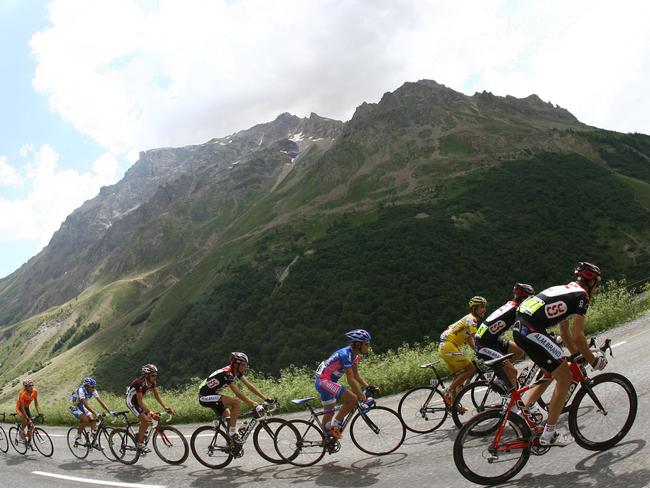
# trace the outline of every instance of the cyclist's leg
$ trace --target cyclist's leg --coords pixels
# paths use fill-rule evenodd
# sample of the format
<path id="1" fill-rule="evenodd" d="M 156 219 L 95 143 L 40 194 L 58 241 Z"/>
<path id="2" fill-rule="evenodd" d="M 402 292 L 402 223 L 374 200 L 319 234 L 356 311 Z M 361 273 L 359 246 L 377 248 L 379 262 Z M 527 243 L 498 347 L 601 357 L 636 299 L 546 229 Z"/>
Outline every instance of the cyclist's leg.
<path id="1" fill-rule="evenodd" d="M 332 418 L 333 418 L 337 401 L 344 388 L 340 385 L 334 382 L 327 380 L 321 380 L 316 377 L 315 384 L 315 390 L 319 393 L 323 407 L 323 415 L 322 420 L 324 428 L 328 432 L 330 431 Z"/>
<path id="2" fill-rule="evenodd" d="M 442 341 L 438 347 L 439 356 L 445 363 L 449 371 L 453 376 L 452 383 L 445 391 L 445 401 L 451 406 L 458 391 L 462 386 L 466 380 L 470 378 L 475 373 L 476 369 L 470 359 L 466 356 L 452 343 L 447 341 Z"/>
<path id="3" fill-rule="evenodd" d="M 220 402 L 223 404 L 224 408 L 230 410 L 230 415 L 228 423 L 229 430 L 228 434 L 231 436 L 235 433 L 236 429 L 236 424 L 241 408 L 241 402 L 238 398 L 234 398 L 223 395 L 220 395 Z"/>
<path id="4" fill-rule="evenodd" d="M 149 420 L 142 407 L 138 404 L 136 395 L 127 395 L 126 400 L 126 404 L 128 409 L 138 418 L 139 424 L 138 434 L 136 440 L 138 445 L 142 445 L 144 442 L 144 438 L 149 424 Z"/>

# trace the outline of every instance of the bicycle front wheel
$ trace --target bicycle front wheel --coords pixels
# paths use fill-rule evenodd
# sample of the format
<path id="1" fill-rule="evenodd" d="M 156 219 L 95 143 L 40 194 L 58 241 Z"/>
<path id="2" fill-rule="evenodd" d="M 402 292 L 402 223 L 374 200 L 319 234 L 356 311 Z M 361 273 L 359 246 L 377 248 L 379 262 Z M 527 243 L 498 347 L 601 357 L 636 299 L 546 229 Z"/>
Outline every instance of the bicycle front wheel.
<path id="1" fill-rule="evenodd" d="M 276 432 L 275 447 L 277 452 L 284 461 L 296 466 L 310 466 L 319 462 L 324 456 L 328 440 L 321 430 L 314 422 L 310 422 L 299 419 L 287 421 L 284 425 L 280 426 Z"/>
<path id="2" fill-rule="evenodd" d="M 630 430 L 636 417 L 638 402 L 636 391 L 630 381 L 622 375 L 615 373 L 603 373 L 584 383 L 575 396 L 569 415 L 569 428 L 578 445 L 588 450 L 598 451 L 607 449 L 618 443 Z"/>
<path id="3" fill-rule="evenodd" d="M 170 426 L 162 426 L 157 429 L 153 436 L 153 447 L 156 453 L 165 463 L 173 465 L 182 464 L 187 458 L 189 454 L 189 447 L 187 441 L 182 433 L 177 428 Z"/>
<path id="4" fill-rule="evenodd" d="M 110 435 L 115 428 L 108 426 L 104 426 L 101 430 L 97 439 L 99 447 L 99 449 L 106 458 L 111 461 L 117 461 L 117 459 L 110 448 Z"/>
<path id="5" fill-rule="evenodd" d="M 430 386 L 420 386 L 412 389 L 406 392 L 401 399 L 398 406 L 398 413 L 407 429 L 416 433 L 427 433 L 432 432 L 441 426 L 446 419 L 448 414 L 448 410 L 442 394 L 439 390 Z"/>
<path id="6" fill-rule="evenodd" d="M 51 439 L 45 430 L 41 428 L 35 428 L 32 437 L 32 443 L 41 454 L 46 457 L 51 457 L 54 451 L 54 447 Z"/>
<path id="7" fill-rule="evenodd" d="M 0 426 L 0 449 L 3 453 L 7 452 L 9 447 L 9 443 L 6 431 Z"/>
<path id="8" fill-rule="evenodd" d="M 191 449 L 194 456 L 202 465 L 212 469 L 219 469 L 229 465 L 233 458 L 226 433 L 222 430 L 218 430 L 213 426 L 203 426 L 194 431 L 191 437 L 190 442 Z"/>
<path id="9" fill-rule="evenodd" d="M 117 428 L 112 431 L 109 437 L 109 447 L 114 457 L 123 464 L 130 465 L 135 464 L 138 460 L 140 456 L 140 452 L 137 448 L 136 440 L 134 436 L 124 428 Z"/>
<path id="10" fill-rule="evenodd" d="M 394 451 L 400 447 L 404 440 L 406 432 L 405 426 L 397 412 L 385 407 L 377 406 L 363 412 L 359 412 L 352 420 L 350 427 L 350 435 L 353 442 L 361 451 L 373 455 L 385 455 Z"/>
<path id="11" fill-rule="evenodd" d="M 78 459 L 85 459 L 88 455 L 90 451 L 90 447 L 87 434 L 84 429 L 78 439 L 78 427 L 73 427 L 68 430 L 67 435 L 67 444 L 71 453 Z"/>
<path id="12" fill-rule="evenodd" d="M 16 427 L 11 427 L 8 434 L 10 442 L 15 451 L 21 454 L 25 454 L 27 450 L 27 446 L 24 440 L 24 438 Z"/>
<path id="13" fill-rule="evenodd" d="M 274 464 L 281 464 L 286 463 L 278 453 L 275 447 L 276 431 L 288 421 L 278 418 L 272 418 L 267 420 L 261 420 L 253 435 L 254 447 L 262 458 Z M 296 438 L 299 436 L 296 432 Z"/>
<path id="14" fill-rule="evenodd" d="M 530 429 L 523 419 L 517 415 L 509 415 L 508 421 L 504 421 L 503 411 L 487 410 L 477 415 L 465 423 L 458 433 L 454 443 L 453 454 L 456 467 L 465 478 L 474 483 L 485 485 L 494 485 L 502 483 L 514 477 L 525 465 L 530 455 L 529 443 L 532 435 Z M 500 424 L 498 429 L 492 428 L 496 424 Z"/>
<path id="15" fill-rule="evenodd" d="M 485 381 L 481 380 L 467 385 L 456 395 L 452 409 L 452 417 L 457 427 L 462 427 L 463 423 L 477 414 L 488 409 L 500 409 L 502 396 L 506 394 L 501 387 L 493 382 Z"/>

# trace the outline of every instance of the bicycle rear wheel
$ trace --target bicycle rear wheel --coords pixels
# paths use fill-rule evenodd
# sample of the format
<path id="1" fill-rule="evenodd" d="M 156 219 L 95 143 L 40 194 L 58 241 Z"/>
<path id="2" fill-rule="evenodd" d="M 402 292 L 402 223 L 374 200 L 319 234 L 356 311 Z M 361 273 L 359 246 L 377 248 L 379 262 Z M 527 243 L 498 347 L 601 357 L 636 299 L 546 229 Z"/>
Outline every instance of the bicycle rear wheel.
<path id="1" fill-rule="evenodd" d="M 87 432 L 83 430 L 79 438 L 77 438 L 78 432 L 78 427 L 71 427 L 67 433 L 67 444 L 71 453 L 78 459 L 85 459 L 88 455 L 90 451 L 90 444 L 88 438 Z"/>
<path id="2" fill-rule="evenodd" d="M 494 485 L 502 483 L 514 477 L 525 465 L 530 455 L 529 443 L 532 435 L 529 427 L 520 416 L 511 414 L 505 423 L 503 412 L 494 410 L 488 410 L 478 414 L 463 425 L 458 433 L 454 443 L 453 453 L 456 466 L 460 473 L 471 482 L 484 485 Z M 495 431 L 493 425 L 500 423 L 500 428 Z"/>
<path id="3" fill-rule="evenodd" d="M 366 453 L 374 455 L 385 455 L 394 451 L 400 447 L 404 440 L 406 432 L 405 426 L 400 417 L 394 410 L 380 406 L 376 406 L 366 411 L 360 412 L 352 419 L 350 427 L 350 435 L 353 442 L 360 450 Z"/>
<path id="4" fill-rule="evenodd" d="M 462 427 L 463 423 L 471 418 L 478 413 L 490 409 L 501 408 L 501 399 L 504 394 L 503 388 L 493 382 L 481 380 L 467 385 L 461 389 L 454 400 L 452 411 L 452 418 L 457 427 Z M 468 410 L 461 415 L 460 411 L 463 407 Z"/>
<path id="5" fill-rule="evenodd" d="M 173 465 L 182 464 L 187 458 L 189 454 L 189 447 L 187 441 L 182 433 L 177 428 L 170 426 L 161 426 L 155 432 L 152 439 L 154 450 L 157 454 L 165 463 Z"/>
<path id="6" fill-rule="evenodd" d="M 9 430 L 8 436 L 10 443 L 16 452 L 20 454 L 25 454 L 27 450 L 27 446 L 24 440 L 24 436 L 20 433 L 19 429 L 15 427 L 11 427 Z"/>
<path id="7" fill-rule="evenodd" d="M 254 446 L 260 456 L 269 462 L 276 464 L 282 464 L 286 462 L 278 453 L 275 447 L 276 431 L 288 421 L 278 418 L 273 418 L 269 419 L 264 419 L 260 421 L 253 435 L 253 440 Z M 298 437 L 298 433 L 296 432 L 296 440 Z"/>
<path id="8" fill-rule="evenodd" d="M 227 435 L 223 430 L 218 430 L 213 426 L 203 426 L 194 431 L 191 437 L 190 444 L 193 455 L 202 465 L 212 469 L 219 469 L 228 465 L 233 459 Z"/>
<path id="9" fill-rule="evenodd" d="M 0 426 L 0 449 L 3 453 L 7 452 L 9 447 L 9 443 L 6 431 Z"/>
<path id="10" fill-rule="evenodd" d="M 622 375 L 615 373 L 603 373 L 593 378 L 582 386 L 575 396 L 569 415 L 569 428 L 578 445 L 588 450 L 598 451 L 607 449 L 618 443 L 630 430 L 636 417 L 638 402 L 636 391 L 630 381 Z"/>
<path id="11" fill-rule="evenodd" d="M 416 433 L 427 433 L 432 432 L 441 426 L 447 417 L 448 410 L 442 394 L 439 390 L 430 386 L 420 386 L 412 389 L 406 392 L 401 399 L 398 406 L 398 413 L 403 422 L 406 429 Z"/>
<path id="12" fill-rule="evenodd" d="M 31 442 L 35 447 L 43 456 L 47 457 L 51 457 L 54 451 L 54 447 L 51 439 L 45 430 L 39 427 L 35 428 L 33 433 Z"/>
<path id="13" fill-rule="evenodd" d="M 324 456 L 328 439 L 321 430 L 314 422 L 310 422 L 299 419 L 288 421 L 284 425 L 280 426 L 276 432 L 275 447 L 279 455 L 284 461 L 296 466 L 310 466 L 319 462 Z"/>
<path id="14" fill-rule="evenodd" d="M 109 446 L 114 457 L 123 464 L 130 465 L 135 464 L 138 460 L 140 456 L 140 452 L 138 451 L 135 437 L 124 428 L 117 428 L 112 431 L 109 438 Z"/>

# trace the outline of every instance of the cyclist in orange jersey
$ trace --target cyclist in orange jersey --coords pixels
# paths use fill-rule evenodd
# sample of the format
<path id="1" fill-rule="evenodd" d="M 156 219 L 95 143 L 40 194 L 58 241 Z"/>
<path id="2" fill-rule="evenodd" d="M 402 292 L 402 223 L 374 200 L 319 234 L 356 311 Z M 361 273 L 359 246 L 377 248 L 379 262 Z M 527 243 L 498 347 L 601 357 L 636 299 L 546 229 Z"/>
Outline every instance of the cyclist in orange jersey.
<path id="1" fill-rule="evenodd" d="M 37 390 L 34 387 L 34 383 L 30 378 L 26 378 L 22 383 L 24 388 L 20 391 L 17 403 L 16 404 L 16 410 L 21 420 L 21 428 L 25 438 L 29 441 L 33 431 L 34 427 L 30 410 L 30 406 L 33 400 L 37 415 L 41 415 L 39 407 Z"/>

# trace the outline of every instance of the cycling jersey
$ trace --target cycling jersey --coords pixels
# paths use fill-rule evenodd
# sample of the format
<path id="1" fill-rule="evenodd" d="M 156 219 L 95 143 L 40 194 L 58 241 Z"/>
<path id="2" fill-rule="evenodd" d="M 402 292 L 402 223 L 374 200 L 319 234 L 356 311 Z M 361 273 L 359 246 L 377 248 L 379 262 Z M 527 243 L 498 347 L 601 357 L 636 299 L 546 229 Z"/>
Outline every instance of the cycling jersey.
<path id="1" fill-rule="evenodd" d="M 29 410 L 32 401 L 37 399 L 38 395 L 37 391 L 34 387 L 30 393 L 24 388 L 20 391 L 18 400 L 16 404 L 16 409 L 19 415 L 22 416 L 21 405 L 30 417 L 31 416 Z"/>
<path id="2" fill-rule="evenodd" d="M 470 313 L 449 326 L 441 335 L 441 342 L 451 342 L 457 347 L 459 347 L 466 343 L 467 338 L 474 336 L 477 330 L 477 319 Z"/>
<path id="3" fill-rule="evenodd" d="M 87 391 L 83 384 L 70 394 L 69 401 L 70 404 L 68 408 L 71 414 L 77 418 L 81 415 L 91 416 L 91 412 L 84 406 L 82 400 L 88 401 L 94 398 L 99 396 L 97 390 L 95 389 L 91 392 Z"/>
<path id="4" fill-rule="evenodd" d="M 326 380 L 336 382 L 341 378 L 345 370 L 351 368 L 359 363 L 359 356 L 353 354 L 351 346 L 347 346 L 340 349 L 335 352 L 327 359 L 320 364 L 316 371 L 316 377 L 322 380 Z"/>
<path id="5" fill-rule="evenodd" d="M 530 296 L 520 304 L 517 310 L 517 319 L 524 319 L 531 330 L 543 330 L 575 315 L 586 315 L 589 304 L 589 294 L 578 283 L 572 282 L 568 284 L 551 287 L 534 296 Z"/>
<path id="6" fill-rule="evenodd" d="M 144 376 L 134 379 L 127 388 L 125 401 L 127 406 L 132 413 L 137 416 L 143 412 L 143 408 L 139 403 L 137 397 L 137 393 L 140 392 L 144 395 L 152 388 L 156 388 L 157 384 L 147 382 Z"/>
<path id="7" fill-rule="evenodd" d="M 219 394 L 221 389 L 236 382 L 239 377 L 232 371 L 232 367 L 228 365 L 210 374 L 201 384 L 199 390 L 199 394 L 200 400 L 205 402 L 216 401 L 218 400 Z"/>
<path id="8" fill-rule="evenodd" d="M 478 329 L 475 335 L 475 340 L 485 343 L 494 343 L 506 330 L 512 326 L 516 317 L 517 303 L 512 299 L 489 315 L 483 322 Z"/>

